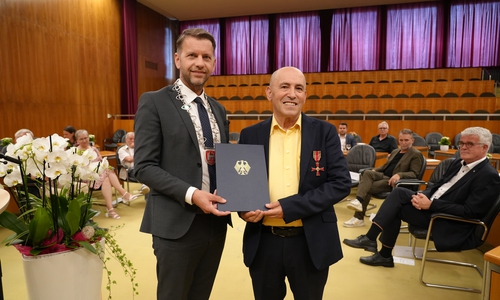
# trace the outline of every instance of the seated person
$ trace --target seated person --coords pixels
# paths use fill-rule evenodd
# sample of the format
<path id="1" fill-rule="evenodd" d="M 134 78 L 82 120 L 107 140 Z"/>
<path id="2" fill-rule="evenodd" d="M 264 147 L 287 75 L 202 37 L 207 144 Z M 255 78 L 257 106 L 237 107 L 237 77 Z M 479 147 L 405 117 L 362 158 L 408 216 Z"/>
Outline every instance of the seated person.
<path id="1" fill-rule="evenodd" d="M 357 144 L 356 139 L 351 134 L 347 134 L 347 130 L 348 126 L 346 122 L 341 122 L 338 127 L 338 135 L 340 139 L 341 143 L 341 147 L 342 151 L 348 150 L 353 147 Z M 350 145 L 349 149 L 346 148 L 346 145 Z"/>
<path id="2" fill-rule="evenodd" d="M 76 142 L 75 133 L 76 133 L 76 129 L 72 126 L 66 126 L 63 130 L 63 137 L 67 139 L 68 141 L 68 148 L 70 147 L 74 147 L 78 146 Z"/>
<path id="3" fill-rule="evenodd" d="M 134 132 L 129 132 L 126 134 L 125 141 L 126 145 L 120 148 L 118 152 L 119 159 L 121 164 L 127 168 L 121 168 L 119 175 L 119 179 L 125 180 L 127 177 L 136 181 L 134 174 L 134 144 L 135 136 Z M 149 193 L 150 188 L 143 184 L 140 189 L 140 193 L 145 194 Z"/>
<path id="4" fill-rule="evenodd" d="M 393 188 L 396 182 L 400 179 L 414 179 L 418 177 L 424 158 L 420 152 L 412 147 L 414 141 L 413 132 L 409 129 L 404 129 L 399 132 L 399 139 L 400 149 L 393 150 L 386 163 L 382 166 L 370 170 L 366 170 L 361 174 L 357 192 L 356 199 L 350 201 L 347 207 L 355 211 L 354 216 L 343 224 L 344 227 L 359 227 L 364 226 L 364 218 L 366 210 L 372 195 L 383 192 L 390 192 Z"/>
<path id="5" fill-rule="evenodd" d="M 107 169 L 100 175 L 100 180 L 94 182 L 93 188 L 96 189 L 101 188 L 102 193 L 105 200 L 107 209 L 106 216 L 115 219 L 119 219 L 120 217 L 114 210 L 112 200 L 112 186 L 119 192 L 122 197 L 123 202 L 127 204 L 131 201 L 137 198 L 137 196 L 132 196 L 122 187 L 120 182 L 117 176 L 114 171 L 115 170 Z M 78 143 L 77 150 L 83 151 L 91 149 L 97 153 L 97 157 L 95 161 L 101 161 L 102 157 L 98 149 L 94 147 L 90 146 L 88 135 L 88 131 L 81 129 L 76 131 L 75 136 Z"/>
<path id="6" fill-rule="evenodd" d="M 469 219 L 482 219 L 488 212 L 500 194 L 500 178 L 497 171 L 486 157 L 487 152 L 492 140 L 492 135 L 489 130 L 479 127 L 471 127 L 462 131 L 459 144 L 460 150 L 460 159 L 455 159 L 443 176 L 436 184 L 417 194 L 406 188 L 396 188 L 386 199 L 378 211 L 368 232 L 352 240 L 344 239 L 346 245 L 375 253 L 374 255 L 359 258 L 361 263 L 372 266 L 394 267 L 392 252 L 400 231 L 401 222 L 405 220 L 408 224 L 421 228 L 428 228 L 432 213 L 446 213 Z M 441 219 L 434 225 L 432 233 L 434 244 L 438 251 L 442 251 L 462 249 L 471 249 L 479 246 L 482 242 L 478 240 L 475 234 L 476 225 L 450 220 Z M 377 240 L 380 234 L 381 250 L 377 252 Z"/>
<path id="7" fill-rule="evenodd" d="M 389 130 L 389 126 L 387 122 L 383 121 L 385 122 L 382 122 L 378 125 L 379 135 L 372 137 L 369 144 L 370 145 L 374 148 L 376 152 L 386 152 L 391 153 L 394 149 L 398 148 L 396 138 L 388 134 Z"/>

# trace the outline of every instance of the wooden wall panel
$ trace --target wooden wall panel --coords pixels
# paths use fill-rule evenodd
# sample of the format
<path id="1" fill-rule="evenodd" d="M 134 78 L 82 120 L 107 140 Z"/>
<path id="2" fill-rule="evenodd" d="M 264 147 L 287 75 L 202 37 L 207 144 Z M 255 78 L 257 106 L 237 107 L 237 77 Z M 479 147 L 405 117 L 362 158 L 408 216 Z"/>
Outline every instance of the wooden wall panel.
<path id="1" fill-rule="evenodd" d="M 157 90 L 173 82 L 176 78 L 166 78 L 167 69 L 171 74 L 175 72 L 175 65 L 171 62 L 166 61 L 165 53 L 175 52 L 175 39 L 178 37 L 176 33 L 170 36 L 166 33 L 171 30 L 177 33 L 177 23 L 168 19 L 160 14 L 155 12 L 143 5 L 138 3 L 137 6 L 137 27 L 138 49 L 138 99 L 143 92 Z M 156 64 L 157 69 L 147 68 L 146 61 Z"/>
<path id="2" fill-rule="evenodd" d="M 93 0 L 12 1 L 0 0 L 0 68 L 2 83 L 0 87 L 0 104 L 4 116 L 0 130 L 0 137 L 11 136 L 20 128 L 30 128 L 36 136 L 46 136 L 55 132 L 61 134 L 64 126 L 72 125 L 78 128 L 84 128 L 96 135 L 98 141 L 112 134 L 112 121 L 106 118 L 107 113 L 120 114 L 120 2 L 115 0 L 91 1 Z"/>

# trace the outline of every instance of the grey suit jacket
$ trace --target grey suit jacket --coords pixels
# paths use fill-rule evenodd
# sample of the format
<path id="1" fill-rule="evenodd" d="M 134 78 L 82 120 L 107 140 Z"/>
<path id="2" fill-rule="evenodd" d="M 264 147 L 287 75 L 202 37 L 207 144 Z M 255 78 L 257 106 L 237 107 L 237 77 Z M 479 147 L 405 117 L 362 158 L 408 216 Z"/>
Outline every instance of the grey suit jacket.
<path id="1" fill-rule="evenodd" d="M 412 147 L 408 151 L 400 160 L 395 167 L 393 171 L 393 175 L 398 174 L 401 179 L 415 179 L 419 174 L 423 163 L 424 158 L 420 151 Z M 388 167 L 390 163 L 401 150 L 399 149 L 394 149 L 391 153 L 386 163 L 383 165 L 374 169 L 378 172 L 382 172 Z"/>
<path id="2" fill-rule="evenodd" d="M 189 229 L 196 214 L 202 211 L 194 205 L 190 205 L 185 202 L 185 196 L 189 187 L 193 186 L 201 189 L 202 183 L 202 162 L 195 130 L 191 119 L 187 111 L 181 109 L 182 102 L 176 99 L 177 94 L 170 85 L 157 91 L 144 93 L 140 98 L 138 110 L 136 114 L 134 127 L 135 135 L 135 177 L 151 189 L 146 206 L 140 230 L 163 238 L 174 239 L 182 237 Z M 226 112 L 224 107 L 212 98 L 208 99 L 220 130 L 222 143 L 227 143 L 229 134 L 229 123 L 226 119 Z M 229 223 L 231 217 L 225 217 Z"/>

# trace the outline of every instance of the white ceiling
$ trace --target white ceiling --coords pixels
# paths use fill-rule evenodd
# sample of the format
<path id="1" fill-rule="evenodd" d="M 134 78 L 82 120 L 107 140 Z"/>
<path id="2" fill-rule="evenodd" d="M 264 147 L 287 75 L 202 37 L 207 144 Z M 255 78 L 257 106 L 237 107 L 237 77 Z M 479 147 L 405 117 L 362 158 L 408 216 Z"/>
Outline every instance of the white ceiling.
<path id="1" fill-rule="evenodd" d="M 138 0 L 138 2 L 171 19 L 175 19 L 181 21 L 231 17 L 240 16 L 258 15 L 291 12 L 297 12 L 352 7 L 382 5 L 402 3 L 423 2 L 426 1 L 404 0 L 352 0 L 348 1 L 336 0 L 253 0 L 249 1 L 235 0 Z"/>

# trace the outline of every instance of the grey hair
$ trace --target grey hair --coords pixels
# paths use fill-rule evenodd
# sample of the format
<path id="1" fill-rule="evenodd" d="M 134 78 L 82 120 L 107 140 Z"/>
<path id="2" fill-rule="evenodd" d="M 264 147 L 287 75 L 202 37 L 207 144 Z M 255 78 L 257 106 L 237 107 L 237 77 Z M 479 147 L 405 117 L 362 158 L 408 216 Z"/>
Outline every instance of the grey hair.
<path id="1" fill-rule="evenodd" d="M 401 134 L 408 134 L 412 136 L 413 138 L 413 131 L 410 129 L 405 129 L 407 128 L 403 129 L 398 133 Z"/>
<path id="2" fill-rule="evenodd" d="M 88 134 L 87 130 L 83 129 L 80 129 L 75 132 L 75 137 L 76 139 L 81 135 L 85 133 L 88 135 Z"/>
<path id="3" fill-rule="evenodd" d="M 474 135 L 479 137 L 479 143 L 482 143 L 486 145 L 490 146 L 492 142 L 492 136 L 491 132 L 487 129 L 482 127 L 470 127 L 465 129 L 461 132 L 461 136 L 465 136 Z"/>
<path id="4" fill-rule="evenodd" d="M 17 139 L 27 134 L 28 134 L 32 137 L 30 138 L 34 138 L 34 135 L 31 130 L 27 129 L 21 129 L 17 131 L 14 136 L 15 138 L 16 139 Z"/>
<path id="5" fill-rule="evenodd" d="M 385 121 L 380 122 L 378 125 L 382 125 L 382 124 L 386 125 L 389 130 L 389 124 Z"/>
<path id="6" fill-rule="evenodd" d="M 135 136 L 134 132 L 132 130 L 131 132 L 127 132 L 126 134 L 126 138 L 129 138 L 129 136 L 134 135 Z"/>

